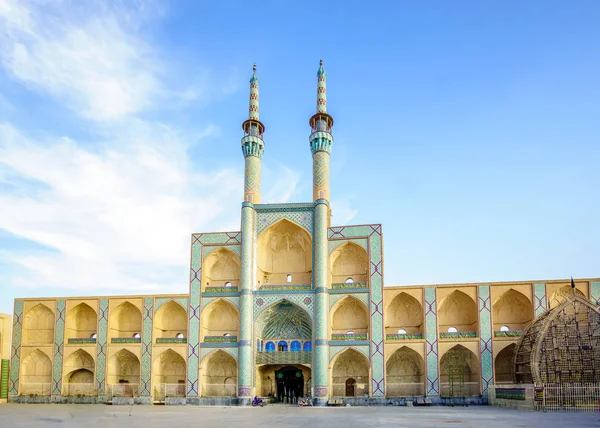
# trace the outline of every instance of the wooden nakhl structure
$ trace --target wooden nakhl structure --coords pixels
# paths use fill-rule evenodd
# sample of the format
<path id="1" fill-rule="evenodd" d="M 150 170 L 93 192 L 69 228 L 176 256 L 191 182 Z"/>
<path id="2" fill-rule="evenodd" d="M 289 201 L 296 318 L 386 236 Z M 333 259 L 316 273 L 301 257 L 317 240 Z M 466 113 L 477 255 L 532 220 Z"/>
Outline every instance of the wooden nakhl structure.
<path id="1" fill-rule="evenodd" d="M 540 385 L 559 384 L 581 384 L 600 383 L 600 308 L 596 307 L 584 297 L 574 294 L 566 297 L 561 304 L 539 316 L 525 331 L 515 351 L 515 383 L 524 383 Z"/>

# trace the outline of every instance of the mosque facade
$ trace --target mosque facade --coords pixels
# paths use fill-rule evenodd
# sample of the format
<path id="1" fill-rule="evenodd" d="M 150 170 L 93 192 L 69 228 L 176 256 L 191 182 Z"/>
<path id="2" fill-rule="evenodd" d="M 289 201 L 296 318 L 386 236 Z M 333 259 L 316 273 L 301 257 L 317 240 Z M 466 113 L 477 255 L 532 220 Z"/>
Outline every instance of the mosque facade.
<path id="1" fill-rule="evenodd" d="M 259 120 L 259 83 L 255 67 L 250 83 L 249 116 L 242 126 L 241 146 L 246 166 L 240 230 L 220 233 L 193 233 L 191 239 L 189 294 L 15 299 L 8 390 L 8 401 L 66 402 L 74 400 L 177 404 L 248 403 L 254 395 L 291 403 L 300 396 L 311 396 L 320 406 L 340 400 L 381 403 L 392 398 L 410 397 L 437 401 L 456 396 L 485 398 L 491 385 L 515 382 L 515 349 L 524 331 L 533 321 L 574 294 L 600 305 L 600 279 L 554 280 L 409 286 L 384 286 L 383 230 L 380 224 L 335 226 L 331 224 L 329 165 L 333 141 L 334 118 L 327 112 L 326 74 L 322 61 L 318 70 L 316 112 L 310 119 L 309 147 L 313 158 L 313 202 L 272 204 L 261 204 L 261 163 L 265 147 L 263 123 Z"/>

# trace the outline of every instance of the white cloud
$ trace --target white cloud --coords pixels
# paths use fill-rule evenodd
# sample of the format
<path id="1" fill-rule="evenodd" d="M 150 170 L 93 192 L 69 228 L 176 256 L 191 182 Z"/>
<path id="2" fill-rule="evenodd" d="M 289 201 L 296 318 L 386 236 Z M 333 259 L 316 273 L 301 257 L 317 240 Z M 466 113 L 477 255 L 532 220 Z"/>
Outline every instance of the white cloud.
<path id="1" fill-rule="evenodd" d="M 125 8 L 112 9 L 90 2 L 85 2 L 85 7 L 74 2 L 28 3 L 15 0 L 0 0 L 0 25 L 4 28 L 0 35 L 0 60 L 7 71 L 14 77 L 36 90 L 53 95 L 72 109 L 88 118 L 96 120 L 109 120 L 135 113 L 148 107 L 163 90 L 159 82 L 161 67 L 154 50 L 137 35 L 133 11 Z"/>

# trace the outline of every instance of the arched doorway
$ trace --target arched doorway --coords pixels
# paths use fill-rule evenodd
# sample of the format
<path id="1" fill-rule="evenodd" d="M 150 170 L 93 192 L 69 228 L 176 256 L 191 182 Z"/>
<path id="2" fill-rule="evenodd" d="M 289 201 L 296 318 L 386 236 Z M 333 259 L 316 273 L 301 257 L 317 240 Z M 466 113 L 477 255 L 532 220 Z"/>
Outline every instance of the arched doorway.
<path id="1" fill-rule="evenodd" d="M 298 397 L 304 396 L 304 377 L 301 369 L 291 366 L 287 366 L 275 371 L 277 394 L 278 401 L 284 403 L 296 403 Z"/>
<path id="2" fill-rule="evenodd" d="M 348 397 L 354 397 L 356 394 L 356 381 L 354 378 L 350 378 L 346 380 L 345 385 L 345 395 Z"/>

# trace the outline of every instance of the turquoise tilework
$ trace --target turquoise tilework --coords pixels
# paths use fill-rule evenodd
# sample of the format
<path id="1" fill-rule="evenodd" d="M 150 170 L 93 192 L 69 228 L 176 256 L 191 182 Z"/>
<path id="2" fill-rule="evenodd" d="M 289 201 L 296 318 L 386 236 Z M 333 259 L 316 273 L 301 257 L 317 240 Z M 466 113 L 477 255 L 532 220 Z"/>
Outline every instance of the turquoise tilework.
<path id="1" fill-rule="evenodd" d="M 426 368 L 427 372 L 426 381 L 426 396 L 439 396 L 438 357 L 438 340 L 437 317 L 437 313 L 436 292 L 435 288 L 425 288 L 425 303 L 424 307 L 425 315 L 426 337 Z"/>
<path id="2" fill-rule="evenodd" d="M 100 396 L 105 395 L 106 364 L 107 350 L 107 343 L 109 300 L 108 298 L 100 298 L 98 306 L 98 319 L 97 342 L 97 347 L 96 370 L 95 374 L 96 382 L 96 388 Z"/>
<path id="3" fill-rule="evenodd" d="M 547 311 L 546 285 L 547 284 L 541 283 L 535 283 L 534 286 L 534 306 L 535 318 Z"/>
<path id="4" fill-rule="evenodd" d="M 251 205 L 244 204 L 242 210 L 242 249 L 241 272 L 241 282 L 239 302 L 240 316 L 240 329 L 238 367 L 238 395 L 244 397 L 249 397 L 251 393 L 253 374 L 254 368 L 252 346 L 253 338 L 252 334 L 253 330 L 253 300 L 252 296 L 254 263 L 253 258 L 253 251 L 255 239 L 253 223 L 255 219 L 255 212 Z"/>
<path id="5" fill-rule="evenodd" d="M 331 240 L 355 238 L 368 238 L 368 250 L 370 262 L 370 297 L 371 331 L 370 337 L 371 343 L 371 352 L 372 397 L 381 397 L 385 395 L 384 372 L 385 372 L 384 361 L 383 292 L 383 252 L 382 229 L 380 224 L 372 225 L 331 227 L 328 231 L 328 238 Z"/>
<path id="6" fill-rule="evenodd" d="M 153 316 L 154 312 L 153 307 L 154 301 L 154 297 L 145 297 L 144 300 L 142 333 L 141 342 L 141 371 L 140 394 L 142 396 L 149 396 L 151 392 L 152 344 L 152 334 Z"/>
<path id="7" fill-rule="evenodd" d="M 483 395 L 487 395 L 489 386 L 493 385 L 493 348 L 492 333 L 493 327 L 491 321 L 491 310 L 490 285 L 481 285 L 478 288 L 479 308 L 480 342 L 481 381 L 481 390 Z"/>
<path id="8" fill-rule="evenodd" d="M 52 382 L 52 395 L 62 395 L 62 367 L 64 348 L 64 335 L 66 311 L 66 301 L 63 299 L 58 299 L 56 305 L 56 318 L 55 331 L 54 350 Z"/>
<path id="9" fill-rule="evenodd" d="M 14 305 L 13 323 L 11 348 L 11 364 L 9 380 L 9 395 L 13 396 L 18 394 L 19 380 L 20 358 L 21 344 L 23 321 L 23 300 L 15 300 Z"/>
<path id="10" fill-rule="evenodd" d="M 188 348 L 187 357 L 188 361 L 187 368 L 187 385 L 186 389 L 188 397 L 198 397 L 199 386 L 198 382 L 199 368 L 199 350 L 200 315 L 201 295 L 201 264 L 202 245 L 199 238 L 192 237 L 191 254 L 190 279 L 190 293 L 188 315 Z"/>
<path id="11" fill-rule="evenodd" d="M 600 282 L 596 282 L 592 281 L 591 283 L 590 281 L 590 297 L 591 301 L 597 305 L 600 305 Z"/>
<path id="12" fill-rule="evenodd" d="M 176 302 L 182 306 L 187 313 L 188 307 L 188 300 L 190 300 L 186 297 L 179 297 L 177 298 L 155 298 L 154 303 L 154 313 L 164 304 L 171 300 Z"/>
<path id="13" fill-rule="evenodd" d="M 327 222 L 329 211 L 327 204 L 319 200 L 315 208 L 315 220 L 313 234 L 313 286 L 316 291 L 314 298 L 314 321 L 313 336 L 314 340 L 313 353 L 313 383 L 316 396 L 324 397 L 329 395 L 329 372 L 328 364 L 329 360 L 328 333 L 328 314 L 329 310 L 328 295 L 326 291 L 328 280 L 328 255 Z"/>
<path id="14" fill-rule="evenodd" d="M 203 245 L 216 244 L 241 244 L 241 232 L 235 231 L 233 232 L 227 232 L 205 233 L 192 234 L 192 247 L 195 243 L 199 243 Z"/>
<path id="15" fill-rule="evenodd" d="M 268 227 L 282 219 L 287 219 L 297 224 L 305 229 L 310 235 L 313 229 L 313 217 L 312 206 L 311 209 L 291 210 L 288 209 L 280 212 L 258 212 L 256 216 L 257 220 L 255 225 L 256 229 L 256 235 L 260 235 Z"/>
<path id="16" fill-rule="evenodd" d="M 269 307 L 284 300 L 291 302 L 306 310 L 312 319 L 313 317 L 313 306 L 315 298 L 314 293 L 310 293 L 289 294 L 266 294 L 254 295 L 254 320 L 257 320 L 262 312 Z"/>

